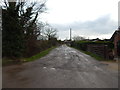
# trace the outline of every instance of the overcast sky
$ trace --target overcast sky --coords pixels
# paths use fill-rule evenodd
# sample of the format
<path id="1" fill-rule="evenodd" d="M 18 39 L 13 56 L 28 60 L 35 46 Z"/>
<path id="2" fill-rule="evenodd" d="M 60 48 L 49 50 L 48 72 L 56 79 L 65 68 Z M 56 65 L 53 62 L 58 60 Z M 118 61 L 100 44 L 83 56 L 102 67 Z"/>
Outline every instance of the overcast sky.
<path id="1" fill-rule="evenodd" d="M 47 22 L 55 28 L 57 28 L 58 32 L 58 37 L 63 40 L 65 39 L 69 39 L 69 28 L 72 28 L 72 36 L 83 36 L 87 38 L 99 38 L 103 39 L 106 38 L 110 38 L 114 31 L 117 29 L 118 25 L 118 1 L 120 0 L 47 0 L 46 4 L 47 10 L 48 8 L 47 13 L 40 15 L 39 19 L 45 22 Z"/>

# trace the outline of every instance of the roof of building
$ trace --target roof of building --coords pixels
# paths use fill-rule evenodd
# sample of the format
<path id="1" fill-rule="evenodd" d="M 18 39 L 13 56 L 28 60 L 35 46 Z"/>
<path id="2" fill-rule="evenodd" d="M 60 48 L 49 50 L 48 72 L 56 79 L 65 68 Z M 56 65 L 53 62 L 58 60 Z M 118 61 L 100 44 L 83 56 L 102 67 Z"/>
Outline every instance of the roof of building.
<path id="1" fill-rule="evenodd" d="M 112 41 L 114 41 L 114 37 L 118 34 L 120 35 L 120 27 L 119 29 L 115 31 L 110 39 Z"/>

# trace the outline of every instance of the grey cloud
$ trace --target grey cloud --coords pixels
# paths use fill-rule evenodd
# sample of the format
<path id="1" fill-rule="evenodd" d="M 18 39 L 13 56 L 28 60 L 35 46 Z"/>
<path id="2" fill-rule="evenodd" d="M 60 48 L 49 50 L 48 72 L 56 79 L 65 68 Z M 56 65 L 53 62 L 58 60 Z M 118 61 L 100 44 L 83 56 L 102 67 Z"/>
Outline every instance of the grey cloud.
<path id="1" fill-rule="evenodd" d="M 63 25 L 65 24 L 53 24 L 51 25 L 59 30 L 59 32 L 66 31 L 70 32 L 68 31 L 70 27 L 71 27 L 74 32 L 80 32 L 77 34 L 88 35 L 89 36 L 90 35 L 94 33 L 94 34 L 98 35 L 99 33 L 99 35 L 106 34 L 110 34 L 114 32 L 117 28 L 118 27 L 117 24 L 119 24 L 115 21 L 111 20 L 110 15 L 107 15 L 103 16 L 93 21 L 89 21 L 83 22 L 79 21 L 68 24 Z"/>
<path id="2" fill-rule="evenodd" d="M 112 33 L 117 27 L 117 22 L 111 20 L 109 15 L 105 15 L 107 16 L 101 17 L 93 21 L 89 21 L 85 22 L 81 23 L 83 22 L 77 22 L 70 25 L 72 27 L 73 27 L 74 30 L 82 30 L 82 32 L 90 32 L 91 33 L 92 32 L 101 34 L 105 34 Z"/>

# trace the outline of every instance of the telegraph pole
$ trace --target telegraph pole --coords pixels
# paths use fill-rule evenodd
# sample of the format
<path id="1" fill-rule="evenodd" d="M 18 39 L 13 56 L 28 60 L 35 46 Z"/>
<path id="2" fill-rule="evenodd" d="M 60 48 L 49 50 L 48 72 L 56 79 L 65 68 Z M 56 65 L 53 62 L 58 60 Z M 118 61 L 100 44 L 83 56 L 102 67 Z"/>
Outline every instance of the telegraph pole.
<path id="1" fill-rule="evenodd" d="M 71 31 L 72 29 L 70 27 L 70 42 L 71 40 L 71 36 L 72 32 Z"/>

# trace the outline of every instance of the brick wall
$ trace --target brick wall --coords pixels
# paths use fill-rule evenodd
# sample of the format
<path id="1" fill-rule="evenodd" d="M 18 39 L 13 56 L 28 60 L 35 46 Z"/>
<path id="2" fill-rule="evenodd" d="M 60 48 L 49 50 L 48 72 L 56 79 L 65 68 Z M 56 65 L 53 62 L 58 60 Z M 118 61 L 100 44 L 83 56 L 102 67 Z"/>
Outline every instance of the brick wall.
<path id="1" fill-rule="evenodd" d="M 120 42 L 120 31 L 117 31 L 117 32 L 114 37 L 114 55 L 115 57 L 118 56 L 118 52 L 117 51 L 118 47 L 117 46 L 119 40 Z"/>

